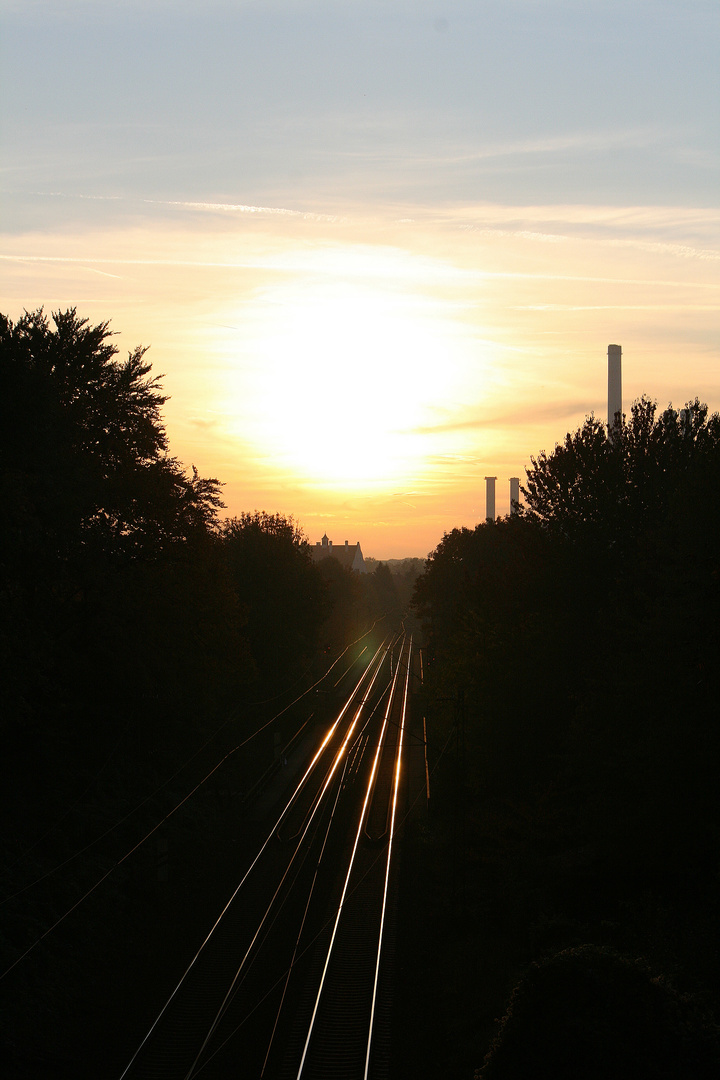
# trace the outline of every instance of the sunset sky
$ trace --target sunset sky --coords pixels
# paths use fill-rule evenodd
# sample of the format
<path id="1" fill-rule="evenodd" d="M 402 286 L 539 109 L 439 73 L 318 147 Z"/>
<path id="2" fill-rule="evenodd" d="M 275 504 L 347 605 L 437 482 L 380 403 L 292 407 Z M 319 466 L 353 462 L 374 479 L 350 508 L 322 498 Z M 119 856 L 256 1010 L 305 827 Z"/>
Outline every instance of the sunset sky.
<path id="1" fill-rule="evenodd" d="M 42 304 L 48 312 L 73 306 L 93 322 L 110 321 L 122 354 L 142 343 L 170 398 L 165 413 L 172 454 L 223 482 L 228 515 L 258 508 L 295 516 L 313 543 L 325 532 L 337 543 L 348 539 L 376 558 L 425 556 L 453 526 L 474 525 L 484 517 L 484 475 L 497 475 L 497 513 L 508 512 L 508 477 L 523 477 L 531 455 L 551 448 L 591 412 L 606 419 L 606 345 L 622 344 L 624 408 L 642 393 L 679 407 L 695 395 L 720 410 L 720 4 L 712 0 L 68 0 L 0 0 L 1 163 L 0 310 L 14 319 Z"/>

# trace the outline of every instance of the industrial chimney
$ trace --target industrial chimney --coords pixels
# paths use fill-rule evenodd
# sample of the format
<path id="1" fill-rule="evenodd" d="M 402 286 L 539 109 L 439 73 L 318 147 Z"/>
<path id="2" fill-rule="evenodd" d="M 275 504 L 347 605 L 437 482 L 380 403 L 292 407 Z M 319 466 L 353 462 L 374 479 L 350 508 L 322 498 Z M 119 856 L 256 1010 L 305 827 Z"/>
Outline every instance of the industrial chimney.
<path id="1" fill-rule="evenodd" d="M 608 430 L 610 434 L 615 426 L 622 424 L 622 349 L 620 345 L 609 344 L 608 349 Z"/>
<path id="2" fill-rule="evenodd" d="M 495 482 L 498 477 L 494 477 L 485 476 L 486 486 L 486 521 L 494 522 L 495 518 Z"/>
<path id="3" fill-rule="evenodd" d="M 520 498 L 519 484 L 520 484 L 519 478 L 513 476 L 510 480 L 510 514 L 517 514 Z"/>

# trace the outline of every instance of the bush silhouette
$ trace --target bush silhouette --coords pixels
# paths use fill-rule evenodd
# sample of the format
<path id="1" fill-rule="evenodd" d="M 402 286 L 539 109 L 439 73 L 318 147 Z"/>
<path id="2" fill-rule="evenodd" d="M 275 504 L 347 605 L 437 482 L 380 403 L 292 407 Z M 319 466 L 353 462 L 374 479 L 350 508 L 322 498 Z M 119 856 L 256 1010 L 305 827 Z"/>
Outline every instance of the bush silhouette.
<path id="1" fill-rule="evenodd" d="M 480 1074 L 490 1080 L 536 1080 L 543 1077 L 572 1080 L 627 1080 L 717 1076 L 717 1032 L 698 1015 L 689 999 L 677 995 L 662 978 L 654 978 L 643 962 L 627 958 L 609 948 L 587 945 L 565 950 L 547 959 L 533 964 L 512 992 L 506 1014 Z"/>

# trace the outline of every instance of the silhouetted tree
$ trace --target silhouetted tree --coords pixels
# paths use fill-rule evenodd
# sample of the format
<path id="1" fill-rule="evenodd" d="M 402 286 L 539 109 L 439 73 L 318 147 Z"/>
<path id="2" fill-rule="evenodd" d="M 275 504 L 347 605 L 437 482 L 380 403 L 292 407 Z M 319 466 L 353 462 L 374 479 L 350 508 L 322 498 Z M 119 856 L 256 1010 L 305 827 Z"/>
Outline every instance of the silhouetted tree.
<path id="1" fill-rule="evenodd" d="M 671 1080 L 678 1076 L 709 1078 L 716 1075 L 720 1062 L 720 1041 L 717 1030 L 697 1003 L 676 993 L 665 979 L 654 977 L 642 962 L 622 956 L 610 948 L 588 945 L 566 950 L 531 966 L 514 990 L 481 1075 L 494 1080 L 525 1080 L 530 1076 L 552 1080 L 588 1080 L 611 1076 L 619 1080 L 634 1080 L 642 1075 Z"/>
<path id="2" fill-rule="evenodd" d="M 369 577 L 374 596 L 374 606 L 378 615 L 386 615 L 393 623 L 400 619 L 402 612 L 398 592 L 394 578 L 387 564 L 383 562 L 379 562 Z"/>
<path id="3" fill-rule="evenodd" d="M 237 596 L 247 615 L 246 630 L 253 656 L 263 677 L 272 678 L 276 689 L 290 682 L 307 665 L 317 646 L 319 630 L 328 610 L 328 601 L 323 579 L 311 562 L 306 538 L 292 517 L 258 511 L 226 520 L 221 531 L 224 552 Z"/>
<path id="4" fill-rule="evenodd" d="M 610 439 L 603 424 L 591 415 L 577 431 L 567 435 L 551 454 L 543 453 L 532 459 L 522 491 L 526 501 L 525 516 L 568 538 L 592 540 L 596 548 L 601 542 L 626 545 L 642 534 L 646 535 L 678 510 L 677 498 L 702 476 L 705 482 L 720 449 L 720 415 L 708 415 L 708 407 L 696 399 L 679 412 L 670 407 L 657 417 L 657 404 L 644 396 L 633 404 L 630 417 L 615 428 Z"/>
<path id="5" fill-rule="evenodd" d="M 220 500 L 218 482 L 189 473 L 170 455 L 160 410 L 167 399 L 160 391 L 160 377 L 152 377 L 143 347 L 132 351 L 125 362 L 118 361 L 107 322 L 93 327 L 73 309 L 53 314 L 54 329 L 41 310 L 26 314 L 16 323 L 0 315 L 0 450 L 3 462 L 2 497 L 8 527 L 4 531 L 4 553 L 11 563 L 44 552 L 56 576 L 61 567 L 72 578 L 73 564 L 99 560 L 155 559 L 165 554 L 171 544 L 187 541 L 196 531 L 215 526 Z"/>
<path id="6" fill-rule="evenodd" d="M 102 886 L 0 986 L 0 1010 L 7 1019 L 0 1056 L 11 1070 L 17 1057 L 21 1075 L 36 1075 L 53 1059 L 60 1069 L 83 1070 L 72 1051 L 83 1038 L 74 1025 L 92 1015 L 95 988 L 104 978 L 103 996 L 126 1000 L 128 981 L 149 999 L 165 993 L 168 942 L 195 939 L 236 871 L 238 793 L 250 789 L 272 759 L 272 732 L 243 743 L 266 719 L 262 697 L 273 698 L 308 669 L 328 606 L 323 578 L 311 564 L 302 532 L 292 519 L 264 513 L 244 514 L 219 526 L 220 484 L 185 469 L 170 453 L 162 416 L 165 397 L 141 347 L 119 362 L 107 322 L 93 327 L 72 310 L 47 317 L 39 310 L 14 322 L 0 315 L 0 683 L 2 687 L 0 785 L 2 898 L 10 897 L 0 937 L 0 971 L 102 877 Z M 171 890 L 158 883 L 154 838 L 137 845 L 176 806 L 161 828 L 170 858 Z M 125 951 L 140 960 L 139 978 L 123 968 Z M 131 851 L 131 857 L 105 879 L 109 866 Z"/>
<path id="7" fill-rule="evenodd" d="M 368 608 L 366 590 L 362 579 L 368 575 L 361 575 L 342 565 L 338 559 L 328 557 L 317 562 L 317 570 L 326 585 L 329 609 L 320 631 L 322 647 L 329 647 L 329 652 L 337 654 L 367 629 L 372 621 Z"/>
<path id="8" fill-rule="evenodd" d="M 403 611 L 407 611 L 412 600 L 415 583 L 420 575 L 425 571 L 425 560 L 418 558 L 408 558 L 401 561 L 391 561 L 389 565 L 394 579 L 399 601 Z"/>
<path id="9" fill-rule="evenodd" d="M 597 737 L 610 731 L 623 741 L 670 707 L 710 693 L 709 673 L 718 669 L 713 624 L 718 608 L 720 497 L 720 418 L 695 399 L 680 413 L 670 408 L 658 416 L 655 404 L 644 397 L 633 405 L 630 417 L 608 439 L 604 426 L 591 417 L 551 453 L 533 457 L 524 492 L 526 505 L 520 515 L 471 530 L 452 530 L 430 556 L 416 590 L 416 603 L 428 623 L 445 696 L 458 681 L 493 704 L 489 711 L 505 717 L 497 733 L 527 725 L 523 738 L 517 729 L 516 765 L 527 750 L 540 768 L 537 739 L 558 753 L 557 738 L 566 751 L 578 734 L 592 717 Z M 502 681 L 513 694 L 500 695 Z"/>
<path id="10" fill-rule="evenodd" d="M 715 773 L 720 750 L 715 687 L 720 676 L 720 419 L 696 399 L 679 412 L 669 408 L 659 415 L 654 403 L 643 397 L 610 440 L 603 425 L 591 417 L 551 452 L 532 459 L 524 489 L 526 505 L 518 515 L 445 534 L 417 583 L 414 601 L 429 634 L 425 684 L 428 724 L 440 745 L 464 747 L 466 757 L 446 754 L 435 780 L 435 807 L 448 805 L 443 841 L 453 850 L 453 807 L 461 790 L 465 799 L 464 866 L 477 888 L 473 902 L 486 905 L 486 916 L 525 956 L 550 946 L 560 950 L 592 935 L 675 965 L 705 988 L 715 986 L 706 961 L 690 940 L 696 932 L 717 948 L 717 934 L 704 929 L 716 920 L 718 897 L 715 881 L 720 802 Z"/>
<path id="11" fill-rule="evenodd" d="M 189 473 L 170 455 L 161 410 L 166 399 L 141 347 L 119 362 L 107 323 L 92 326 L 72 309 L 47 318 L 40 309 L 14 322 L 0 315 L 0 501 L 4 527 L 0 531 L 0 665 L 4 677 L 6 733 L 20 754 L 51 755 L 62 744 L 68 781 L 105 754 L 121 729 L 129 728 L 128 745 L 144 757 L 153 747 L 182 753 L 182 745 L 239 686 L 244 670 L 241 616 L 216 545 L 219 482 Z"/>

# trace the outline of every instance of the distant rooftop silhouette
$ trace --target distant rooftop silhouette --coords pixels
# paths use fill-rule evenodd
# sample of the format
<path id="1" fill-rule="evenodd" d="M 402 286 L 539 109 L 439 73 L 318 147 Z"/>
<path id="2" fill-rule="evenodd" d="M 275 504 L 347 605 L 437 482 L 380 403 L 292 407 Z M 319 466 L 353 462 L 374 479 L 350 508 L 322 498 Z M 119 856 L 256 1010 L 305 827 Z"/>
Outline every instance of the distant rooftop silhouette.
<path id="1" fill-rule="evenodd" d="M 346 539 L 343 545 L 336 545 L 324 534 L 321 541 L 310 547 L 310 552 L 313 562 L 317 563 L 326 558 L 334 558 L 348 569 L 363 573 L 368 573 L 364 560 L 359 542 L 351 546 Z"/>

